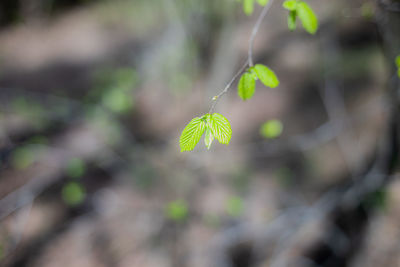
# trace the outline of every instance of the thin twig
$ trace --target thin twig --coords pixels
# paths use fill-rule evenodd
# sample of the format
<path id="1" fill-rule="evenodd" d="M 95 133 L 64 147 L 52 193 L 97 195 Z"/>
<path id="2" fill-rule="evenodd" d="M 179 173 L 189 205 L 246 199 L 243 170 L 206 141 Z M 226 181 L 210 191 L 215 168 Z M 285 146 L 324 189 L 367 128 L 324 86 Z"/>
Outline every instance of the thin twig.
<path id="1" fill-rule="evenodd" d="M 222 91 L 217 95 L 212 98 L 213 102 L 211 107 L 209 111 L 209 113 L 213 113 L 212 112 L 218 102 L 219 98 L 228 91 L 231 86 L 238 77 L 245 69 L 249 64 L 249 60 L 247 59 L 240 69 L 238 71 L 233 77 L 230 81 L 225 87 L 223 91 Z"/>
<path id="2" fill-rule="evenodd" d="M 262 22 L 265 17 L 270 9 L 274 0 L 269 0 L 268 2 L 263 8 L 252 30 L 251 35 L 249 40 L 248 57 L 244 64 L 233 77 L 221 92 L 217 95 L 212 98 L 212 104 L 210 108 L 209 113 L 212 113 L 215 107 L 218 102 L 220 97 L 226 93 L 238 77 L 246 68 L 248 66 L 253 66 L 253 61 L 252 57 L 253 51 L 253 47 L 254 41 L 259 29 Z"/>
<path id="3" fill-rule="evenodd" d="M 256 23 L 253 28 L 250 38 L 249 44 L 248 53 L 249 66 L 252 67 L 253 65 L 253 61 L 252 57 L 253 51 L 253 46 L 255 38 L 262 22 L 265 17 L 270 9 L 274 0 L 270 0 L 264 7 L 258 18 Z"/>

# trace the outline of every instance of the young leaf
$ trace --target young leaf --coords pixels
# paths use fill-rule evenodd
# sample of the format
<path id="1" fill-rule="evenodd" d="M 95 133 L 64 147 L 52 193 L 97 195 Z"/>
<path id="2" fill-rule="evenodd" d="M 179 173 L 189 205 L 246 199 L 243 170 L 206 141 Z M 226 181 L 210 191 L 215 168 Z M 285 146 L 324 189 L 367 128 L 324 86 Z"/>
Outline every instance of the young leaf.
<path id="1" fill-rule="evenodd" d="M 212 134 L 211 129 L 207 127 L 205 137 L 204 139 L 206 147 L 208 148 L 206 149 L 210 149 L 210 147 L 214 139 L 214 136 Z"/>
<path id="2" fill-rule="evenodd" d="M 256 64 L 253 68 L 257 76 L 263 84 L 267 87 L 274 88 L 278 86 L 279 85 L 279 81 L 277 77 L 273 71 L 267 67 L 261 64 Z"/>
<path id="3" fill-rule="evenodd" d="M 239 97 L 245 100 L 249 99 L 254 95 L 256 82 L 255 79 L 254 74 L 248 73 L 250 72 L 245 72 L 241 77 L 238 84 L 238 93 Z"/>
<path id="4" fill-rule="evenodd" d="M 297 0 L 286 0 L 283 4 L 282 6 L 286 9 L 290 11 L 294 11 L 296 10 Z"/>
<path id="5" fill-rule="evenodd" d="M 243 0 L 243 9 L 245 14 L 247 15 L 251 15 L 253 13 L 254 5 L 254 0 Z"/>
<path id="6" fill-rule="evenodd" d="M 257 0 L 257 1 L 259 5 L 264 6 L 270 1 L 268 0 Z"/>
<path id="7" fill-rule="evenodd" d="M 182 133 L 180 139 L 180 146 L 181 152 L 185 151 L 189 151 L 193 150 L 196 145 L 199 141 L 201 137 L 205 130 L 205 121 L 203 117 L 202 118 L 198 117 L 194 117 L 185 128 Z"/>
<path id="8" fill-rule="evenodd" d="M 294 31 L 296 28 L 296 22 L 297 14 L 296 10 L 292 10 L 289 12 L 288 19 L 288 26 L 289 30 Z"/>
<path id="9" fill-rule="evenodd" d="M 311 34 L 315 34 L 318 28 L 318 20 L 314 12 L 308 4 L 304 2 L 300 1 L 297 4 L 297 9 L 296 7 L 298 17 L 299 17 L 305 30 Z"/>
<path id="10" fill-rule="evenodd" d="M 220 143 L 224 144 L 228 144 L 231 138 L 232 132 L 230 124 L 228 120 L 222 115 L 217 113 L 213 113 L 210 118 L 209 126 L 210 126 L 212 134 Z"/>

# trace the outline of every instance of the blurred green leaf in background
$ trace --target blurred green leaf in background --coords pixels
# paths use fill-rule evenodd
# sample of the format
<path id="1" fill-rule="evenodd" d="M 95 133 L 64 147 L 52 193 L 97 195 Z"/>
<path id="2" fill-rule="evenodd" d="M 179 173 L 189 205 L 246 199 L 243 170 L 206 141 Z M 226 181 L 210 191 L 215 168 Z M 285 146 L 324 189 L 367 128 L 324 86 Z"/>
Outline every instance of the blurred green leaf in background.
<path id="1" fill-rule="evenodd" d="M 263 124 L 262 125 L 260 129 L 260 133 L 263 137 L 268 138 L 270 139 L 279 137 L 281 134 L 283 130 L 283 126 L 281 122 L 278 120 L 273 119 L 275 120 L 270 120 L 266 122 Z"/>
<path id="2" fill-rule="evenodd" d="M 367 207 L 373 207 L 377 208 L 382 211 L 384 211 L 387 207 L 388 203 L 388 199 L 389 195 L 387 191 L 388 190 L 379 190 L 369 194 L 363 204 Z"/>
<path id="3" fill-rule="evenodd" d="M 5 254 L 4 247 L 2 243 L 0 243 L 0 260 L 2 260 L 4 258 Z"/>
<path id="4" fill-rule="evenodd" d="M 89 92 L 88 97 L 89 102 L 95 102 L 100 101 L 104 107 L 115 113 L 125 113 L 131 110 L 134 105 L 134 96 L 133 92 L 137 85 L 138 81 L 138 77 L 135 69 L 126 67 L 113 69 L 106 68 L 98 70 L 94 75 L 95 87 Z"/>
<path id="5" fill-rule="evenodd" d="M 32 147 L 33 146 L 25 145 L 27 146 L 22 146 L 15 149 L 12 154 L 12 158 L 11 163 L 12 161 L 12 166 L 17 169 L 25 169 L 32 165 L 35 160 L 35 153 Z"/>
<path id="6" fill-rule="evenodd" d="M 68 205 L 72 206 L 76 206 L 80 204 L 84 201 L 86 197 L 86 193 L 84 188 L 80 183 L 76 182 L 69 182 L 63 186 L 62 191 L 62 198 L 64 202 Z"/>
<path id="7" fill-rule="evenodd" d="M 85 162 L 81 159 L 77 158 L 73 158 L 68 161 L 66 171 L 67 175 L 72 178 L 78 178 L 82 176 L 85 172 L 86 171 L 86 167 Z"/>
<path id="8" fill-rule="evenodd" d="M 374 16 L 375 10 L 373 4 L 370 2 L 366 2 L 362 4 L 361 9 L 361 13 L 362 17 L 366 18 L 367 19 L 372 19 Z"/>
<path id="9" fill-rule="evenodd" d="M 243 213 L 244 207 L 242 198 L 235 196 L 233 196 L 229 198 L 226 204 L 226 211 L 228 214 L 229 215 L 233 217 L 237 217 L 241 215 Z"/>
<path id="10" fill-rule="evenodd" d="M 167 204 L 165 212 L 167 218 L 177 222 L 180 222 L 185 220 L 188 214 L 188 207 L 186 202 L 182 200 L 177 200 Z"/>

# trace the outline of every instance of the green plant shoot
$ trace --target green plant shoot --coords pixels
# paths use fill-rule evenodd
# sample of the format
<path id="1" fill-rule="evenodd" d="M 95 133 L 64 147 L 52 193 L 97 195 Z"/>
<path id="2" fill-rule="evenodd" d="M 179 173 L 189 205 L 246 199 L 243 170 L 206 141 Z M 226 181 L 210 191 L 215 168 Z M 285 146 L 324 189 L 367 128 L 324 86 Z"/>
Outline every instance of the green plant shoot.
<path id="1" fill-rule="evenodd" d="M 257 79 L 261 81 L 266 87 L 274 88 L 279 85 L 279 81 L 275 73 L 269 68 L 264 65 L 260 64 L 256 64 L 255 66 L 249 68 L 246 72 L 242 74 L 238 84 L 238 94 L 241 99 L 246 100 L 250 99 L 254 95 L 256 82 Z"/>
<path id="2" fill-rule="evenodd" d="M 192 119 L 182 132 L 180 139 L 180 146 L 181 152 L 186 151 L 192 151 L 199 141 L 204 132 L 206 132 L 204 141 L 207 148 L 210 148 L 214 138 L 218 140 L 221 144 L 229 144 L 231 138 L 232 132 L 230 124 L 228 120 L 222 115 L 218 113 L 214 113 L 212 114 L 208 114 Z"/>
<path id="3" fill-rule="evenodd" d="M 307 32 L 311 34 L 315 34 L 318 28 L 318 20 L 316 15 L 312 8 L 304 1 L 296 0 L 287 0 L 283 3 L 283 7 L 289 11 L 288 20 L 288 28 L 292 31 L 296 29 L 296 22 L 297 16 L 301 22 L 303 27 Z"/>

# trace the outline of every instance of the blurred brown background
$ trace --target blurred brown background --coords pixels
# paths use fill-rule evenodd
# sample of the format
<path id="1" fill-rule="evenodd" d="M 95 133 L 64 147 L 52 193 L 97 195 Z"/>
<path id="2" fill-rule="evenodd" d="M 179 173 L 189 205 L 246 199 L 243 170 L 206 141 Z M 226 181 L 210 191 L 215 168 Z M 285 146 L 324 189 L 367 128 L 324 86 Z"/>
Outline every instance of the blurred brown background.
<path id="1" fill-rule="evenodd" d="M 400 266 L 400 183 L 397 176 L 399 80 L 395 73 L 394 57 L 400 53 L 400 1 L 327 1 L 307 0 L 318 16 L 320 25 L 317 35 L 309 35 L 300 27 L 292 33 L 287 28 L 287 11 L 282 8 L 282 1 L 276 0 L 261 26 L 254 47 L 254 62 L 269 65 L 282 81 L 277 89 L 267 89 L 258 83 L 254 99 L 242 103 L 236 93 L 236 83 L 217 105 L 216 111 L 226 116 L 231 123 L 233 134 L 230 146 L 214 143 L 208 152 L 202 140 L 193 152 L 180 153 L 178 140 L 181 132 L 190 119 L 208 112 L 212 97 L 221 91 L 247 57 L 248 39 L 261 8 L 258 4 L 252 17 L 244 15 L 240 2 L 232 0 L 1 0 L 0 5 L 0 265 L 14 267 L 92 267 L 121 266 L 162 267 L 335 266 Z M 273 139 L 260 136 L 260 126 L 272 118 L 283 123 L 283 133 Z"/>

